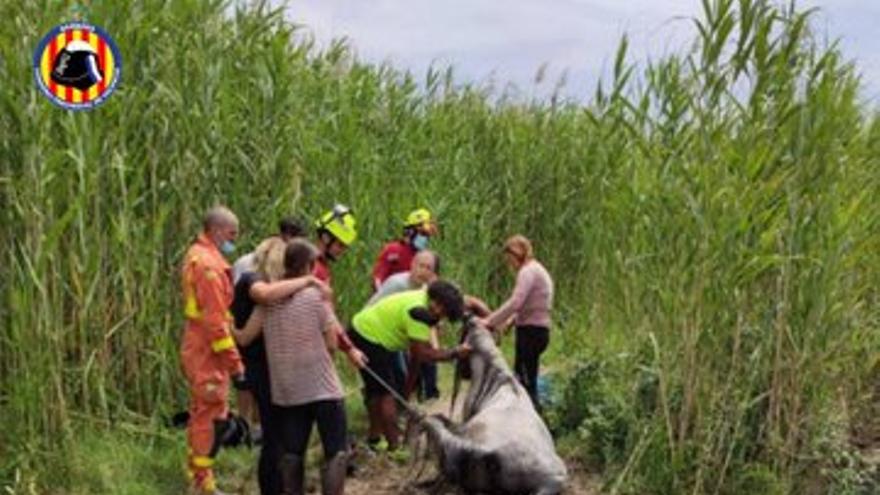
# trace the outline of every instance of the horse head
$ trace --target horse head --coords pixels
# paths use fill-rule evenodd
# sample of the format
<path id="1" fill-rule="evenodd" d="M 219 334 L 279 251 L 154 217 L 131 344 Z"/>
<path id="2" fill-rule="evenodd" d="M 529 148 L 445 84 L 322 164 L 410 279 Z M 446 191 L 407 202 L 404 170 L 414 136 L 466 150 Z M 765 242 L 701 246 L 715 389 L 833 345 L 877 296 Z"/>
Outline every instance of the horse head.
<path id="1" fill-rule="evenodd" d="M 467 343 L 471 350 L 469 357 L 465 360 L 460 360 L 456 367 L 452 399 L 450 407 L 450 416 L 452 416 L 454 409 L 462 378 L 469 379 L 471 383 L 465 405 L 463 417 L 465 421 L 474 415 L 485 401 L 501 386 L 507 384 L 513 385 L 516 391 L 516 379 L 496 344 L 492 333 L 471 316 L 466 316 L 463 321 L 460 338 L 460 343 Z"/>
<path id="2" fill-rule="evenodd" d="M 466 318 L 462 327 L 461 341 L 471 348 L 470 356 L 463 360 L 470 375 L 470 385 L 464 401 L 461 421 L 456 422 L 442 416 L 426 416 L 420 423 L 421 431 L 427 434 L 429 449 L 438 459 L 439 481 L 463 489 L 466 493 L 533 494 L 559 494 L 568 478 L 565 465 L 556 453 L 551 435 L 531 404 L 531 400 L 516 380 L 495 342 L 492 333 L 473 319 Z M 458 391 L 463 368 L 456 368 L 456 378 L 453 400 L 453 405 Z"/>

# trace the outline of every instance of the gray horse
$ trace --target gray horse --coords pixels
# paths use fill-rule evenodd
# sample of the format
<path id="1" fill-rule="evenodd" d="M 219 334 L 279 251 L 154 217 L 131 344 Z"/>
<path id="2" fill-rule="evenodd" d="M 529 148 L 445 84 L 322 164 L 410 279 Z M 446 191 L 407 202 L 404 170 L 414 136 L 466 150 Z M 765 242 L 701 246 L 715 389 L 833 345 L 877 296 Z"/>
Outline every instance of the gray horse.
<path id="1" fill-rule="evenodd" d="M 561 493 L 567 479 L 566 467 L 555 451 L 553 440 L 546 426 L 535 410 L 527 392 L 517 381 L 497 347 L 489 331 L 468 322 L 465 326 L 466 332 L 465 341 L 473 348 L 468 361 L 472 381 L 463 406 L 463 423 L 457 424 L 438 414 L 422 419 L 421 426 L 427 433 L 429 444 L 438 457 L 441 480 L 452 483 L 466 493 L 551 495 Z"/>

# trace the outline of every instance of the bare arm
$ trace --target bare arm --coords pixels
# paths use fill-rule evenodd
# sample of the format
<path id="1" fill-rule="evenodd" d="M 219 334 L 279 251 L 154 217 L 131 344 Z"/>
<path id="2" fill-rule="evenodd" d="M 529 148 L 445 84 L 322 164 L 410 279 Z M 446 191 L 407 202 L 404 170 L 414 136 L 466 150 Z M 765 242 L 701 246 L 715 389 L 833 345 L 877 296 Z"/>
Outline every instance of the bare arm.
<path id="1" fill-rule="evenodd" d="M 465 344 L 460 345 L 449 349 L 434 349 L 429 342 L 415 341 L 411 341 L 409 350 L 412 357 L 416 362 L 427 362 L 448 361 L 458 357 L 463 357 L 469 349 Z"/>
<path id="2" fill-rule="evenodd" d="M 269 304 L 290 296 L 301 290 L 310 286 L 314 286 L 319 288 L 326 299 L 332 297 L 332 292 L 327 285 L 311 275 L 273 282 L 256 281 L 250 288 L 249 294 L 253 300 L 259 304 Z"/>
<path id="3" fill-rule="evenodd" d="M 491 310 L 489 306 L 482 300 L 474 296 L 469 295 L 465 295 L 464 298 L 466 308 L 472 313 L 478 317 L 484 318 L 491 314 Z"/>
<path id="4" fill-rule="evenodd" d="M 486 318 L 486 324 L 490 327 L 497 328 L 504 322 L 517 313 L 521 308 L 532 286 L 533 277 L 530 272 L 526 272 L 522 267 L 518 273 L 513 293 L 505 303 Z"/>
<path id="5" fill-rule="evenodd" d="M 448 361 L 455 359 L 465 359 L 469 354 L 471 350 L 470 346 L 465 343 L 449 349 L 434 349 L 428 342 L 416 341 L 410 341 L 408 371 L 409 369 L 404 387 L 404 397 L 408 399 L 415 388 L 420 368 L 419 363 L 427 362 Z"/>
<path id="6" fill-rule="evenodd" d="M 262 334 L 262 329 L 265 317 L 263 308 L 260 307 L 256 307 L 245 325 L 242 329 L 234 329 L 232 333 L 237 344 L 242 347 L 248 347 L 253 341 L 255 339 Z"/>
<path id="7" fill-rule="evenodd" d="M 359 369 L 364 367 L 368 363 L 368 359 L 364 353 L 354 346 L 335 314 L 331 301 L 326 301 L 324 306 L 325 312 L 327 334 L 325 335 L 328 345 L 328 349 L 333 350 L 337 349 L 345 353 L 349 361 L 354 367 Z M 329 340 L 332 336 L 333 343 L 331 348 Z"/>

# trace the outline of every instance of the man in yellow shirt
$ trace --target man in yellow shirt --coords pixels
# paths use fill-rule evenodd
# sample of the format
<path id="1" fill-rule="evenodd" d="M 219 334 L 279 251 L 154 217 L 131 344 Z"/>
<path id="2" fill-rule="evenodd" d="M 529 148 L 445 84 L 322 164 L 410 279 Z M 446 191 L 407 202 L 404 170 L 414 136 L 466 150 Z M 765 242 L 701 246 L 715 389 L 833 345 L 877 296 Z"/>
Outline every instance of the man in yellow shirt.
<path id="1" fill-rule="evenodd" d="M 457 321 L 462 318 L 464 311 L 464 300 L 458 288 L 449 282 L 438 280 L 430 284 L 426 289 L 407 291 L 391 295 L 364 309 L 353 317 L 351 333 L 352 342 L 367 355 L 369 368 L 386 384 L 381 383 L 366 370 L 362 369 L 361 374 L 364 383 L 370 423 L 369 440 L 374 443 L 384 434 L 389 450 L 396 450 L 400 442 L 400 431 L 397 425 L 397 408 L 394 398 L 385 385 L 394 383 L 394 367 L 395 353 L 406 349 L 419 362 L 447 361 L 466 356 L 469 349 L 464 345 L 445 350 L 435 349 L 430 345 L 431 327 L 436 325 L 443 319 Z M 408 383 L 404 393 L 408 397 L 412 390 L 412 383 Z"/>

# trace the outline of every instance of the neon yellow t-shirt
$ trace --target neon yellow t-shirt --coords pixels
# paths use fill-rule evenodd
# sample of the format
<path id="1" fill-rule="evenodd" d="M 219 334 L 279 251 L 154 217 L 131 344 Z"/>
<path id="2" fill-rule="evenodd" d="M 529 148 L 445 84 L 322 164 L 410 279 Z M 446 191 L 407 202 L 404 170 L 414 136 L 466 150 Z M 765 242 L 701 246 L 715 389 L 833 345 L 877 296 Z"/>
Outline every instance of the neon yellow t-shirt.
<path id="1" fill-rule="evenodd" d="M 410 340 L 430 342 L 430 327 L 426 324 L 411 317 L 410 310 L 417 308 L 427 308 L 428 304 L 427 291 L 423 289 L 402 292 L 388 296 L 362 310 L 354 316 L 352 323 L 356 331 L 367 340 L 391 351 L 401 351 L 407 348 Z"/>

